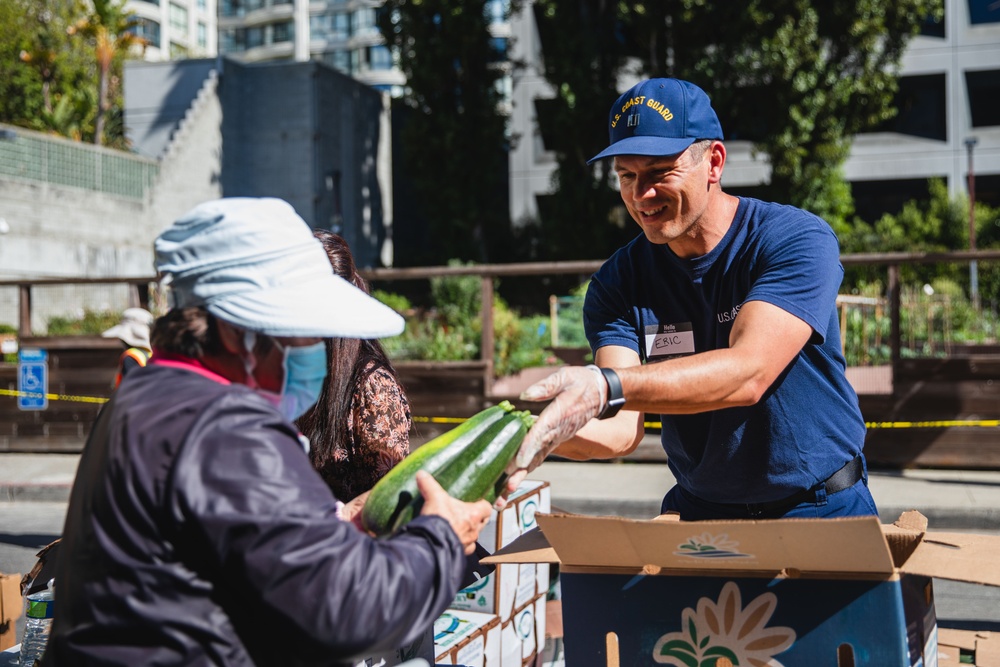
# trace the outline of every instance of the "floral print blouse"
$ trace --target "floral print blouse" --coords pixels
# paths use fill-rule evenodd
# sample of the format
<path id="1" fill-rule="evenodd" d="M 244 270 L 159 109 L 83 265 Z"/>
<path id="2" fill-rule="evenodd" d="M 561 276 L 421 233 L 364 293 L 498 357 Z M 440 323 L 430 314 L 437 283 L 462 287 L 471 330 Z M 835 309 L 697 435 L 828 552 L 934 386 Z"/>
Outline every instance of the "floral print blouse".
<path id="1" fill-rule="evenodd" d="M 334 464 L 322 474 L 338 499 L 346 502 L 372 488 L 376 482 L 409 453 L 409 434 L 412 422 L 410 406 L 395 378 L 383 368 L 379 367 L 367 374 L 366 381 L 355 389 L 348 420 L 349 447 L 337 447 L 333 454 Z"/>

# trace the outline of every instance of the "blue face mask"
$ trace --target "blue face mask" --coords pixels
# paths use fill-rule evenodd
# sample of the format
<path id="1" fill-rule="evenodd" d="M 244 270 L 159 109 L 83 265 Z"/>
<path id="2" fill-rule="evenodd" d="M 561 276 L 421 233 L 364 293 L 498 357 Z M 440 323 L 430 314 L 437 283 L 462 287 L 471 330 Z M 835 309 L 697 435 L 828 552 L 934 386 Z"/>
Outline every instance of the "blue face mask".
<path id="1" fill-rule="evenodd" d="M 275 340 L 274 343 L 284 356 L 283 365 L 284 379 L 281 391 L 277 394 L 257 388 L 258 392 L 275 405 L 286 419 L 293 421 L 303 414 L 316 403 L 321 394 L 327 373 L 327 356 L 325 343 L 321 341 L 312 345 L 298 347 L 283 346 Z M 254 336 L 245 338 L 245 344 L 248 351 L 252 351 L 255 340 Z M 252 378 L 252 365 L 247 373 Z"/>
<path id="2" fill-rule="evenodd" d="M 287 420 L 293 421 L 310 409 L 320 397 L 327 374 L 327 356 L 325 343 L 321 341 L 312 345 L 297 347 L 289 346 L 283 348 L 284 356 L 284 381 L 280 396 L 279 408 Z M 278 348 L 282 350 L 282 346 L 275 341 Z"/>

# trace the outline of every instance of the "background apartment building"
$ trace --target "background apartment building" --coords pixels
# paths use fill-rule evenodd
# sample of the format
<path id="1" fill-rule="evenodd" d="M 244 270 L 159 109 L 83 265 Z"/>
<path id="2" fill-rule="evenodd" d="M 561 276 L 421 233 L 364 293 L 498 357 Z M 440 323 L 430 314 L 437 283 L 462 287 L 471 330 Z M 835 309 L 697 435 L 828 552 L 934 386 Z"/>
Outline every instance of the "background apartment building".
<path id="1" fill-rule="evenodd" d="M 136 15 L 137 22 L 135 33 L 148 41 L 144 59 L 152 61 L 161 61 L 185 58 L 201 58 L 214 56 L 218 53 L 217 5 L 216 0 L 128 0 L 125 7 Z"/>

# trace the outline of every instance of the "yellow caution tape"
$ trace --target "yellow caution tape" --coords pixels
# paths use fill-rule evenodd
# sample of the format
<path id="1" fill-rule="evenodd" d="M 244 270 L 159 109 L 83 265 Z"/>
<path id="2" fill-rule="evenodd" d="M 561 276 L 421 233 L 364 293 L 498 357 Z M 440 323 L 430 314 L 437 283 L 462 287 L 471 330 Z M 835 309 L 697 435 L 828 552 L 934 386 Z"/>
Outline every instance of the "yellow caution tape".
<path id="1" fill-rule="evenodd" d="M 939 428 L 962 427 L 996 427 L 1000 426 L 1000 420 L 944 420 L 940 421 L 912 421 L 884 422 L 865 422 L 868 429 L 878 428 Z"/>
<path id="2" fill-rule="evenodd" d="M 463 423 L 468 418 L 452 417 L 435 417 L 413 416 L 411 421 L 425 423 Z"/>
<path id="3" fill-rule="evenodd" d="M 11 390 L 0 389 L 0 396 L 23 396 L 31 398 L 46 398 L 51 401 L 65 401 L 89 403 L 106 403 L 109 399 L 105 397 L 98 397 L 56 394 L 48 393 L 44 394 L 36 392 L 23 392 Z"/>
<path id="4" fill-rule="evenodd" d="M 928 421 L 896 421 L 866 422 L 866 427 L 870 429 L 904 429 L 968 427 L 1000 428 L 1000 419 L 989 419 L 987 420 L 950 420 Z M 0 396 L 24 396 L 32 398 L 39 398 L 44 397 L 51 401 L 64 401 L 90 403 L 106 403 L 109 399 L 105 397 L 54 394 L 50 393 L 46 394 L 0 389 Z M 464 422 L 468 418 L 460 417 L 443 417 L 413 416 L 412 421 L 422 423 L 456 424 Z M 644 422 L 644 428 L 657 429 L 662 429 L 662 422 L 656 421 Z"/>
<path id="5" fill-rule="evenodd" d="M 870 429 L 907 428 L 939 428 L 962 427 L 982 427 L 993 428 L 1000 427 L 1000 420 L 943 420 L 939 421 L 906 421 L 866 422 L 866 427 Z M 644 422 L 645 428 L 662 429 L 662 422 Z"/>

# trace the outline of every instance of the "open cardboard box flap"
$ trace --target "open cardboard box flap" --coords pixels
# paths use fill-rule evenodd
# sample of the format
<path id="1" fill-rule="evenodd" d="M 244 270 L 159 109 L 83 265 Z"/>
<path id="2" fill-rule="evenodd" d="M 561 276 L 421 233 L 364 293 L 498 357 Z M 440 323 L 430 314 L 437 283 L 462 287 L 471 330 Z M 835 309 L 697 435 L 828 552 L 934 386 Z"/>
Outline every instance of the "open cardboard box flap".
<path id="1" fill-rule="evenodd" d="M 894 524 L 882 525 L 876 517 L 681 522 L 666 520 L 641 521 L 616 517 L 601 517 L 565 514 L 538 514 L 539 529 L 530 531 L 485 560 L 486 564 L 547 562 L 575 568 L 603 568 L 742 571 L 756 573 L 886 576 L 899 572 L 1000 586 L 1000 537 L 970 534 L 926 533 L 926 519 L 917 512 L 907 512 Z"/>

